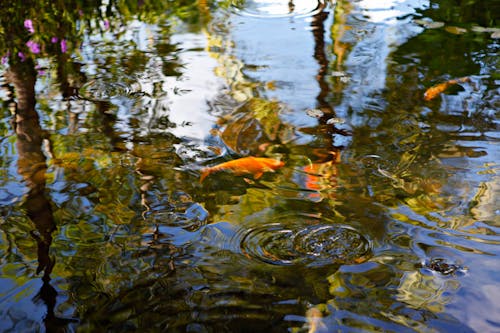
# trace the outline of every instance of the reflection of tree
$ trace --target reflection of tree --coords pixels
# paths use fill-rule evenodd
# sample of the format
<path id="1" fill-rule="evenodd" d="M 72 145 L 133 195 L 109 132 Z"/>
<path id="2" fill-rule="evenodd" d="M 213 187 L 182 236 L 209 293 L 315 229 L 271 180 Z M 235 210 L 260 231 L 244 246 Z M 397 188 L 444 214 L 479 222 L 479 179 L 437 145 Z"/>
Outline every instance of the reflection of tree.
<path id="1" fill-rule="evenodd" d="M 326 75 L 328 71 L 328 67 L 329 63 L 325 51 L 325 23 L 329 15 L 329 14 L 325 9 L 326 5 L 321 1 L 319 4 L 320 7 L 318 13 L 313 16 L 311 23 L 314 40 L 314 57 L 318 63 L 319 67 L 318 73 L 316 77 L 319 85 L 320 91 L 317 97 L 318 107 L 321 108 L 324 113 L 332 113 L 331 107 L 326 100 L 330 89 L 326 79 Z"/>
<path id="2" fill-rule="evenodd" d="M 49 247 L 52 241 L 51 233 L 56 229 L 53 221 L 51 205 L 45 195 L 45 174 L 47 167 L 42 149 L 43 133 L 39 123 L 39 117 L 35 110 L 35 97 L 34 90 L 35 76 L 33 66 L 21 64 L 18 66 L 12 66 L 7 75 L 9 81 L 13 84 L 17 97 L 17 105 L 14 124 L 17 137 L 16 147 L 19 156 L 18 163 L 18 172 L 25 180 L 29 190 L 25 204 L 28 217 L 34 222 L 38 233 L 32 233 L 38 244 L 38 255 L 39 265 L 37 272 L 44 271 L 44 280 L 49 281 L 53 263 L 49 255 Z"/>
<path id="3" fill-rule="evenodd" d="M 335 58 L 333 62 L 334 70 L 339 71 L 343 70 L 346 54 L 351 46 L 348 42 L 344 41 L 346 32 L 352 28 L 347 24 L 347 20 L 350 12 L 352 8 L 352 4 L 348 1 L 338 1 L 335 6 L 334 22 L 331 28 L 331 33 L 334 40 L 333 51 Z"/>
<path id="4" fill-rule="evenodd" d="M 423 92 L 419 87 L 422 80 L 426 81 L 433 80 L 437 77 L 453 77 L 478 74 L 490 70 L 487 56 L 474 59 L 475 55 L 486 49 L 487 39 L 481 43 L 468 41 L 464 35 L 461 40 L 451 37 L 446 31 L 427 30 L 399 47 L 391 56 L 394 61 L 388 69 L 387 86 L 383 96 L 387 103 L 384 114 L 376 110 L 367 109 L 363 111 L 369 122 L 356 128 L 354 147 L 360 156 L 374 154 L 381 156 L 380 166 L 383 182 L 390 182 L 393 188 L 392 201 L 396 197 L 406 197 L 405 202 L 415 209 L 434 211 L 444 211 L 450 203 L 441 190 L 449 180 L 447 167 L 442 162 L 449 158 L 484 156 L 485 152 L 472 146 L 457 144 L 456 139 L 468 141 L 468 137 L 462 138 L 459 130 L 446 130 L 450 127 L 465 128 L 480 132 L 496 129 L 494 121 L 480 110 L 489 108 L 490 99 L 488 91 L 470 93 L 473 88 L 469 87 L 469 91 L 444 97 L 448 102 L 440 104 L 439 99 L 425 106 L 430 112 L 421 115 L 424 102 L 422 98 Z M 459 57 L 463 66 L 450 66 L 453 57 Z M 410 64 L 407 60 L 408 53 L 415 59 Z M 446 44 L 446 48 L 434 47 Z M 425 11 L 432 16 L 432 11 Z M 388 150 L 389 145 L 394 149 Z"/>
<path id="5" fill-rule="evenodd" d="M 96 291 L 108 287 L 107 277 L 114 276 L 116 286 L 133 279 L 129 272 L 113 275 L 117 271 L 123 272 L 121 250 L 125 245 L 119 238 L 126 238 L 131 233 L 139 236 L 131 242 L 134 249 L 140 245 L 141 226 L 135 225 L 120 228 L 120 224 L 134 220 L 134 213 L 140 210 L 138 180 L 128 166 L 141 159 L 147 160 L 141 168 L 165 178 L 174 178 L 171 166 L 178 162 L 171 150 L 175 138 L 155 138 L 150 141 L 145 140 L 136 146 L 129 156 L 132 163 L 123 159 L 123 138 L 116 128 L 115 106 L 108 101 L 86 102 L 77 99 L 78 90 L 87 79 L 82 70 L 86 64 L 80 56 L 82 40 L 87 41 L 86 50 L 92 49 L 94 40 L 85 39 L 108 33 L 117 38 L 128 32 L 120 29 L 139 17 L 144 21 L 155 23 L 174 17 L 197 24 L 198 20 L 196 1 L 187 1 L 174 5 L 156 1 L 123 2 L 107 1 L 106 12 L 102 11 L 102 1 L 97 0 L 84 3 L 80 1 L 0 3 L 0 55 L 7 64 L 6 77 L 14 89 L 17 101 L 13 123 L 16 136 L 17 172 L 24 180 L 28 190 L 23 206 L 26 215 L 36 228 L 31 233 L 37 245 L 38 273 L 42 274 L 43 284 L 33 300 L 45 305 L 47 309 L 44 321 L 46 332 L 64 331 L 67 321 L 57 317 L 55 309 L 58 293 L 51 283 L 53 271 L 67 279 L 79 302 L 95 290 L 88 285 L 94 283 Z M 114 68 L 130 75 L 143 71 L 151 54 L 137 50 L 137 45 L 131 42 L 127 44 L 131 51 L 99 50 L 91 60 L 113 73 Z M 167 75 L 181 75 L 174 70 L 180 65 L 169 57 L 176 50 L 169 45 L 158 43 L 158 53 L 162 58 Z M 43 91 L 36 97 L 35 87 L 37 70 L 57 74 L 39 81 L 57 82 L 56 94 L 52 91 Z M 47 193 L 46 180 L 56 173 L 61 177 L 62 189 L 50 189 L 57 193 L 52 197 L 65 198 L 54 204 Z M 111 271 L 99 272 L 97 280 L 80 280 L 79 274 L 103 265 L 110 261 Z M 62 244 L 74 250 L 75 256 L 61 255 L 55 268 L 55 259 L 49 253 Z M 152 153 L 163 150 L 169 152 L 164 155 L 167 166 L 165 172 L 152 163 Z M 57 245 L 53 245 L 53 233 L 56 229 L 55 216 L 63 235 L 71 234 L 68 240 L 64 235 Z M 156 187 L 151 190 L 159 200 L 150 200 L 155 204 L 165 204 L 163 190 Z M 61 96 L 68 108 L 60 112 L 54 108 L 58 98 L 53 96 Z M 114 236 L 105 249 L 92 242 Z M 31 40 L 41 49 L 29 49 L 25 44 Z M 48 163 L 52 163 L 54 173 L 46 175 Z M 13 232 L 11 237 L 17 239 L 24 236 Z M 119 81 L 121 76 L 115 75 L 112 80 Z M 135 259 L 131 259 L 130 266 L 134 266 Z M 44 146 L 50 138 L 50 147 Z M 67 127 L 68 132 L 58 130 Z M 22 277 L 14 280 L 20 283 Z M 51 133 L 44 126 L 51 128 Z"/>
<path id="6" fill-rule="evenodd" d="M 437 101 L 423 105 L 421 82 L 443 77 L 454 77 L 478 74 L 492 74 L 492 63 L 498 62 L 487 51 L 494 42 L 468 35 L 450 37 L 448 32 L 430 29 L 410 39 L 391 54 L 384 91 L 376 98 L 384 105 L 371 108 L 368 104 L 361 112 L 365 121 L 355 126 L 349 152 L 353 156 L 352 163 L 359 164 L 366 177 L 359 177 L 365 192 L 370 194 L 370 205 L 381 203 L 380 208 L 395 207 L 391 217 L 405 230 L 398 235 L 390 231 L 385 233 L 393 238 L 388 243 L 393 249 L 385 253 L 389 261 L 361 273 L 340 272 L 330 277 L 332 297 L 328 304 L 327 322 L 334 328 L 341 330 L 357 329 L 398 331 L 410 327 L 420 331 L 439 330 L 439 321 L 446 322 L 450 330 L 471 331 L 463 319 L 450 316 L 446 305 L 454 300 L 455 293 L 461 288 L 461 280 L 456 278 L 447 279 L 421 271 L 409 262 L 422 260 L 415 252 L 438 239 L 435 248 L 456 250 L 457 253 L 477 250 L 473 247 L 464 249 L 452 242 L 453 229 L 476 223 L 478 219 L 470 216 L 468 209 L 475 205 L 483 189 L 478 190 L 478 196 L 463 205 L 459 214 L 453 206 L 458 204 L 457 194 L 471 186 L 454 179 L 457 165 L 469 165 L 471 158 L 480 157 L 483 164 L 485 154 L 479 133 L 499 129 L 488 114 L 490 102 L 498 100 L 492 95 L 497 89 L 487 77 L 482 83 L 476 78 L 474 83 L 465 87 L 465 91 L 443 96 L 442 103 Z M 444 5 L 440 1 L 440 7 L 428 6 L 424 14 L 435 19 L 459 10 L 455 5 Z M 414 226 L 431 236 L 404 235 L 406 230 L 413 230 Z M 350 210 L 358 208 L 357 199 L 342 198 L 351 205 Z M 368 306 L 350 307 L 361 297 Z M 427 252 L 416 252 L 424 257 L 434 255 Z M 372 321 L 368 322 L 360 317 L 368 314 Z M 355 187 L 356 182 L 351 180 L 349 185 Z M 478 93 L 478 86 L 485 90 Z M 450 239 L 442 242 L 441 237 Z M 372 207 L 369 214 L 375 214 Z M 492 217 L 489 211 L 485 216 Z M 379 257 L 374 261 L 385 260 Z"/>
<path id="7" fill-rule="evenodd" d="M 471 23 L 477 24 L 484 27 L 494 27 L 498 22 L 498 5 L 491 1 L 471 0 L 447 0 L 443 1 L 430 1 L 430 5 L 420 12 L 424 15 L 431 18 L 435 21 L 439 21 L 456 24 Z"/>
<path id="8" fill-rule="evenodd" d="M 23 178 L 29 190 L 24 203 L 27 215 L 34 224 L 36 229 L 30 233 L 37 244 L 37 250 L 38 264 L 37 273 L 43 272 L 43 284 L 35 300 L 40 300 L 47 306 L 47 312 L 44 320 L 46 332 L 52 332 L 63 331 L 67 321 L 56 317 L 54 310 L 56 303 L 57 292 L 50 284 L 50 276 L 56 260 L 49 254 L 52 241 L 52 233 L 56 228 L 52 213 L 52 205 L 45 192 L 45 173 L 47 169 L 46 158 L 42 150 L 42 146 L 44 138 L 44 131 L 40 128 L 39 117 L 35 109 L 35 93 L 34 89 L 36 77 L 33 63 L 29 61 L 24 63 L 12 64 L 6 75 L 9 82 L 13 85 L 17 99 L 17 103 L 13 122 L 17 139 L 16 144 L 18 156 L 18 172 Z"/>

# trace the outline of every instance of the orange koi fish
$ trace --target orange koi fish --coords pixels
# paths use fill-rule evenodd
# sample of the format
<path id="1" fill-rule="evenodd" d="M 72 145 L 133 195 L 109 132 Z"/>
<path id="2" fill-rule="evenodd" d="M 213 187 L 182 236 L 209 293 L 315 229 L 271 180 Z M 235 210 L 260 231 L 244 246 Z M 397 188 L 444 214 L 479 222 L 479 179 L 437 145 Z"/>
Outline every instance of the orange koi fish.
<path id="1" fill-rule="evenodd" d="M 337 183 L 336 176 L 337 178 L 337 168 L 334 160 L 322 163 L 313 163 L 308 165 L 303 169 L 306 174 L 304 186 L 308 189 L 312 191 L 308 196 L 309 198 L 315 200 L 321 200 L 323 195 L 322 191 L 326 189 L 331 189 L 336 187 Z"/>
<path id="2" fill-rule="evenodd" d="M 424 94 L 424 99 L 425 101 L 429 101 L 435 98 L 440 94 L 450 87 L 450 86 L 455 85 L 461 82 L 466 82 L 470 81 L 470 77 L 462 77 L 464 78 L 453 79 L 433 86 L 427 89 Z"/>
<path id="3" fill-rule="evenodd" d="M 224 171 L 228 171 L 233 173 L 236 175 L 252 174 L 255 180 L 262 176 L 264 172 L 273 172 L 284 165 L 283 161 L 274 160 L 276 159 L 257 157 L 246 157 L 226 162 L 211 167 L 203 168 L 200 178 L 200 184 L 209 175 L 213 173 Z"/>

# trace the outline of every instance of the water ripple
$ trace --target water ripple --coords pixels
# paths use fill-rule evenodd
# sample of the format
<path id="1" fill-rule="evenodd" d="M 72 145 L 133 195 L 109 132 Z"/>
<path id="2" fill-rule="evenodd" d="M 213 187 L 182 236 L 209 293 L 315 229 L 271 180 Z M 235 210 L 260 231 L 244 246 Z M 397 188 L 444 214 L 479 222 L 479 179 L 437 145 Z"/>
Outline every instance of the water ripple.
<path id="1" fill-rule="evenodd" d="M 189 231 L 194 231 L 205 225 L 208 219 L 209 213 L 201 204 L 194 202 L 190 195 L 182 191 L 175 191 L 171 196 L 168 208 L 160 206 L 160 209 L 152 208 L 152 211 L 148 213 L 147 220 L 152 223 L 159 225 L 170 227 L 179 227 Z"/>
<path id="2" fill-rule="evenodd" d="M 275 265 L 295 265 L 300 264 L 312 267 L 316 267 L 334 264 L 348 264 L 359 263 L 367 260 L 370 254 L 370 242 L 362 235 L 354 229 L 346 226 L 320 224 L 316 225 L 286 227 L 278 223 L 272 223 L 247 230 L 241 240 L 240 245 L 242 252 L 249 257 Z"/>
<path id="3" fill-rule="evenodd" d="M 141 92 L 141 87 L 138 81 L 132 78 L 123 77 L 121 78 L 111 78 L 97 77 L 85 83 L 80 89 L 79 92 L 80 97 L 92 101 L 109 101 L 114 98 L 126 96 L 132 96 Z"/>
<path id="4" fill-rule="evenodd" d="M 261 18 L 271 18 L 294 17 L 303 17 L 312 16 L 320 12 L 324 5 L 324 1 L 296 0 L 297 1 L 279 0 L 254 0 L 246 1 L 232 0 L 232 8 L 235 13 L 242 16 Z"/>

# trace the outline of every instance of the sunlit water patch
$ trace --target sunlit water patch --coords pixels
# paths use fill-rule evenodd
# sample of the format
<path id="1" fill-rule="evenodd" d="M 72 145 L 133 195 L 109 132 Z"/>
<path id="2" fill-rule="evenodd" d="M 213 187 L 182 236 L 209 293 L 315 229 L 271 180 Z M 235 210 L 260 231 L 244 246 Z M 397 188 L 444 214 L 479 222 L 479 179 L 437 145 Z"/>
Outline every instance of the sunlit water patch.
<path id="1" fill-rule="evenodd" d="M 232 5 L 233 10 L 238 14 L 246 16 L 261 18 L 299 17 L 315 15 L 325 3 L 321 0 L 319 1 L 303 0 L 294 1 L 282 0 L 273 0 L 269 1 L 265 0 L 261 0 L 241 1 L 233 0 Z"/>

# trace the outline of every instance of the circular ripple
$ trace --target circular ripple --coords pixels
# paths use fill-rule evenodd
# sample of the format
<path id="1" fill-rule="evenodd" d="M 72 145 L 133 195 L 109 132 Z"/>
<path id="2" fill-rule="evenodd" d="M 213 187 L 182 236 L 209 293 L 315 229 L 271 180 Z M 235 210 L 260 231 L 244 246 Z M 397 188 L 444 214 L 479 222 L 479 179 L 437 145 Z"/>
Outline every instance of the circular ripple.
<path id="1" fill-rule="evenodd" d="M 239 15 L 252 17 L 263 18 L 297 17 L 312 16 L 319 12 L 324 5 L 324 1 L 304 0 L 288 1 L 290 0 L 251 0 L 247 1 L 233 0 L 232 5 L 233 10 Z"/>
<path id="2" fill-rule="evenodd" d="M 96 78 L 89 81 L 80 88 L 79 93 L 80 97 L 92 101 L 109 101 L 114 98 L 122 96 L 130 96 L 140 91 L 140 84 L 135 80 L 126 78 L 119 81 L 111 81 L 104 78 Z"/>
<path id="3" fill-rule="evenodd" d="M 370 244 L 368 240 L 354 229 L 345 226 L 331 225 L 315 225 L 304 227 L 295 226 L 287 229 L 277 222 L 248 230 L 242 239 L 240 245 L 242 252 L 246 255 L 264 262 L 276 265 L 304 265 L 316 267 L 334 264 L 351 264 L 366 261 L 370 253 Z"/>
<path id="4" fill-rule="evenodd" d="M 355 230 L 344 226 L 318 225 L 305 228 L 299 231 L 294 238 L 294 244 L 295 248 L 298 252 L 303 253 L 310 259 L 312 259 L 316 262 L 324 262 L 325 264 L 333 262 L 340 263 L 352 263 L 364 261 L 365 255 L 369 253 L 370 245 L 366 238 Z"/>
<path id="5" fill-rule="evenodd" d="M 258 228 L 250 229 L 244 236 L 241 241 L 240 246 L 245 255 L 261 260 L 267 263 L 278 265 L 291 265 L 300 256 L 294 250 L 291 241 L 293 235 L 293 231 L 288 229 L 284 229 L 279 223 L 262 226 Z"/>
<path id="6" fill-rule="evenodd" d="M 197 230 L 203 226 L 206 225 L 208 217 L 208 211 L 200 204 L 193 202 L 186 203 L 178 204 L 173 207 L 174 211 L 162 210 L 155 211 L 154 207 L 152 212 L 148 213 L 147 219 L 151 224 L 160 225 L 168 227 L 175 227 L 182 228 L 189 231 L 193 231 Z"/>

